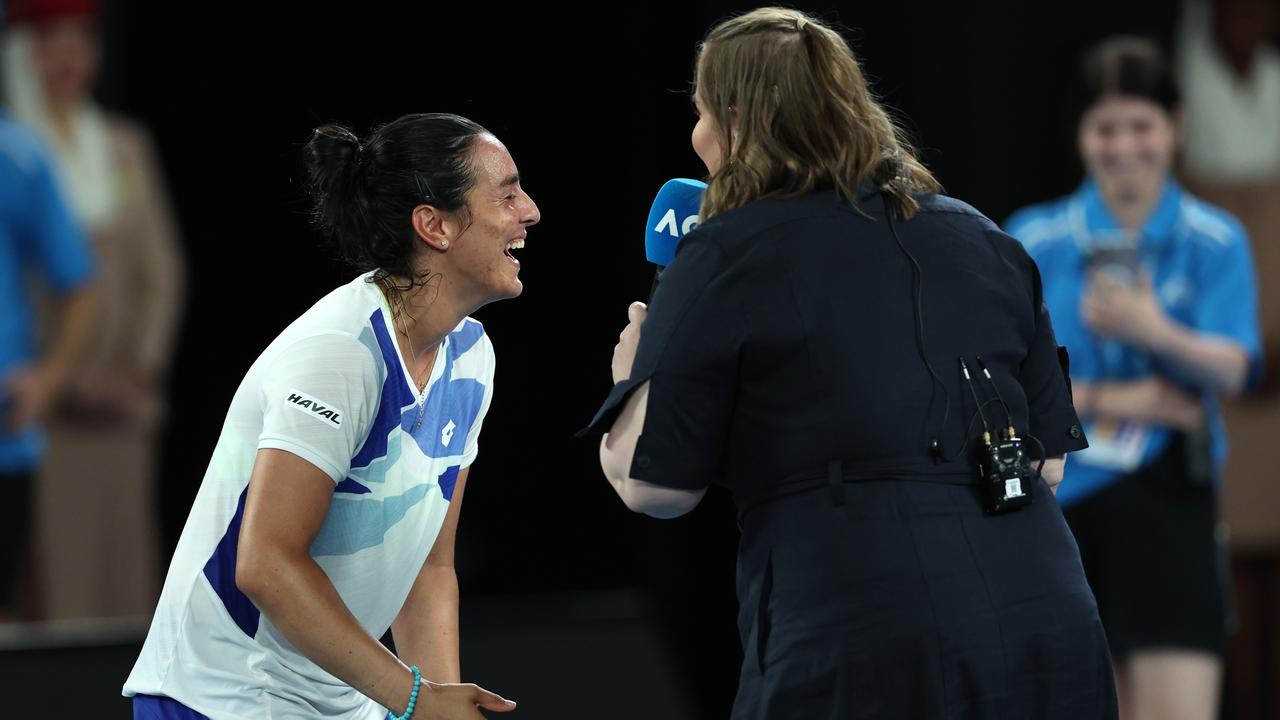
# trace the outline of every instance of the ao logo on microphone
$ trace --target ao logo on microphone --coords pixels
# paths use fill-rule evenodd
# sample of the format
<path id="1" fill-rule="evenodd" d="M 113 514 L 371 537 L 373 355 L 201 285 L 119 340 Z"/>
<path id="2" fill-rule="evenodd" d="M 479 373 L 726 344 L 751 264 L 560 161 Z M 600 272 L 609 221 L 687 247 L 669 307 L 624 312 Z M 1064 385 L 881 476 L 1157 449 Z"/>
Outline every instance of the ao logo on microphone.
<path id="1" fill-rule="evenodd" d="M 690 179 L 678 178 L 666 182 L 659 191 L 651 207 L 646 226 L 645 237 L 646 256 L 648 260 L 661 268 L 670 264 L 680 241 L 698 226 L 702 196 L 707 187 L 705 183 Z"/>
<path id="2" fill-rule="evenodd" d="M 653 229 L 654 232 L 668 234 L 673 237 L 681 237 L 692 231 L 699 224 L 699 218 L 697 214 L 690 215 L 681 222 L 678 221 L 675 208 L 669 208 L 658 223 Z"/>

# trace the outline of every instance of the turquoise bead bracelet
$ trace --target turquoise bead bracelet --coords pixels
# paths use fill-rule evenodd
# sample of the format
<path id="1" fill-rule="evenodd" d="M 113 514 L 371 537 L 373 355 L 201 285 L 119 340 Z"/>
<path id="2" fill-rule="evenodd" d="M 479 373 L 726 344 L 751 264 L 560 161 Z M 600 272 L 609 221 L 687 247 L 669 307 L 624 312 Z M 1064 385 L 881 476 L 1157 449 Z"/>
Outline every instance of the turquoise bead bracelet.
<path id="1" fill-rule="evenodd" d="M 410 720 L 413 714 L 419 694 L 422 682 L 420 670 L 417 666 L 412 666 L 409 668 L 413 674 L 414 684 L 405 712 L 401 715 L 389 714 L 392 720 Z"/>

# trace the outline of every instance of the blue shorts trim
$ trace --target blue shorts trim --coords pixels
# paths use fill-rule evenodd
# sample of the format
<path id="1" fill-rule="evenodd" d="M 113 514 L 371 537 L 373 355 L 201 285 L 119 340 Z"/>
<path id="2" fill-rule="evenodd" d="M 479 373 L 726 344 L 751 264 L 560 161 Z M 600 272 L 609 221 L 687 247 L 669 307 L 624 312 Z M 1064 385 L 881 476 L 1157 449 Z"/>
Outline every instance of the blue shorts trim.
<path id="1" fill-rule="evenodd" d="M 189 708 L 177 701 L 167 697 L 153 696 L 138 694 L 133 697 L 133 720 L 209 720 L 208 717 Z"/>

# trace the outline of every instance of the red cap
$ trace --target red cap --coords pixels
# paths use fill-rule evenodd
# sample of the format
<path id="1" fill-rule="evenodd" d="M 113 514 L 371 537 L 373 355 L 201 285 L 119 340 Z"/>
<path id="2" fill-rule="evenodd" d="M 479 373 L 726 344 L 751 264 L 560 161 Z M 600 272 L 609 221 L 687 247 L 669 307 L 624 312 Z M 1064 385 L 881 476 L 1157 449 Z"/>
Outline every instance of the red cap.
<path id="1" fill-rule="evenodd" d="M 96 16 L 98 12 L 98 0 L 10 0 L 4 19 L 11 24 L 34 23 L 42 23 L 65 18 L 86 17 Z"/>

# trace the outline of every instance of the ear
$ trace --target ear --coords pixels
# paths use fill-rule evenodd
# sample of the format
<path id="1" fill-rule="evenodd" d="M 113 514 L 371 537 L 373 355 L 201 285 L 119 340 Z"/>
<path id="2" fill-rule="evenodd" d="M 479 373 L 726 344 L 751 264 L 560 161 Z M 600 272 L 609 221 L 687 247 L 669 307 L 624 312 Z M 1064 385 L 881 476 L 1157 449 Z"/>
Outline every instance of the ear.
<path id="1" fill-rule="evenodd" d="M 442 252 L 446 252 L 450 245 L 450 240 L 455 233 L 453 216 L 431 205 L 422 204 L 415 207 L 412 213 L 412 224 L 418 238 L 432 249 Z"/>

